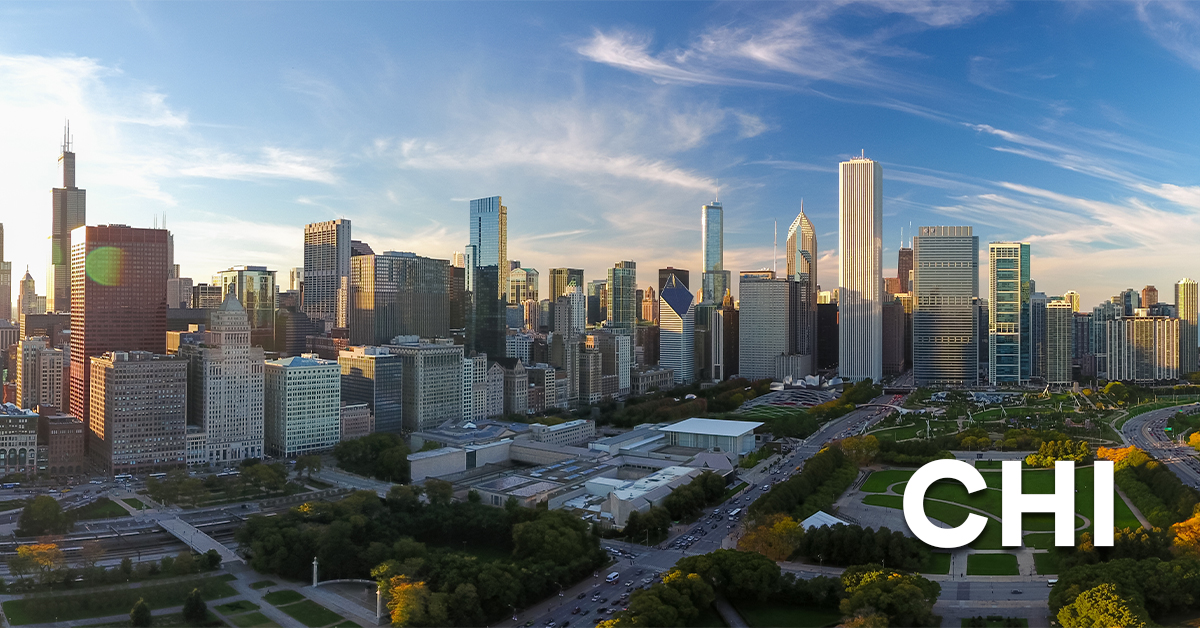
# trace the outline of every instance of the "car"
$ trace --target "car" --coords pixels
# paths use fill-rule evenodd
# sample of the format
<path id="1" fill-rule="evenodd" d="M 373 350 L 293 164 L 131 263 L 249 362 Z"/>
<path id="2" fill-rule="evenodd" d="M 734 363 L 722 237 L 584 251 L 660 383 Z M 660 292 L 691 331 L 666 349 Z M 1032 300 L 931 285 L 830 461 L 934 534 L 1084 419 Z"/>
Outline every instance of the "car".
<path id="1" fill-rule="evenodd" d="M 577 597 L 577 599 L 583 599 L 586 597 L 586 593 L 584 592 L 582 593 L 580 593 Z"/>
<path id="2" fill-rule="evenodd" d="M 585 609 L 581 611 L 581 616 L 585 616 L 590 613 L 590 610 Z"/>
<path id="3" fill-rule="evenodd" d="M 717 529 L 718 525 L 717 523 L 713 523 L 711 527 L 713 530 Z"/>
<path id="4" fill-rule="evenodd" d="M 608 598 L 605 597 L 600 599 L 600 603 L 606 603 L 608 602 Z"/>
<path id="5" fill-rule="evenodd" d="M 534 625 L 534 622 L 532 621 L 528 621 L 524 624 L 525 628 L 528 628 Z"/>
<path id="6" fill-rule="evenodd" d="M 604 607 L 600 607 L 595 611 L 599 614 L 604 614 L 608 609 Z"/>
<path id="7" fill-rule="evenodd" d="M 572 613 L 573 614 L 578 614 L 581 612 L 581 608 L 577 606 L 573 608 Z"/>
<path id="8" fill-rule="evenodd" d="M 1012 594 L 1017 595 L 1021 594 L 1024 592 L 1020 589 L 1013 589 L 1011 592 Z"/>
<path id="9" fill-rule="evenodd" d="M 633 586 L 631 585 L 627 587 L 626 592 L 628 593 L 633 591 Z"/>

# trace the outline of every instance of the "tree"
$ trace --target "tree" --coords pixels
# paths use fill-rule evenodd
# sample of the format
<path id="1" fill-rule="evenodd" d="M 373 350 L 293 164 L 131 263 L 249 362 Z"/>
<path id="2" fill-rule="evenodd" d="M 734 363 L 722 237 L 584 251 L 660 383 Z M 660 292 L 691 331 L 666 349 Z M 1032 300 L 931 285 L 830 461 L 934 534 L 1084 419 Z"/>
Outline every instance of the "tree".
<path id="1" fill-rule="evenodd" d="M 863 436 L 853 436 L 842 440 L 841 447 L 846 456 L 858 466 L 864 466 L 871 463 L 879 452 L 879 442 L 876 436 L 870 435 Z"/>
<path id="2" fill-rule="evenodd" d="M 1065 628 L 1142 628 L 1150 624 L 1144 608 L 1120 596 L 1116 586 L 1110 583 L 1104 583 L 1082 593 L 1070 604 L 1063 607 L 1057 614 L 1058 621 Z"/>
<path id="3" fill-rule="evenodd" d="M 37 544 L 24 545 L 17 547 L 17 555 L 26 561 L 31 568 L 39 573 L 39 578 L 43 583 L 47 582 L 52 574 L 62 568 L 65 564 L 65 559 L 63 553 L 55 543 L 39 543 Z"/>
<path id="4" fill-rule="evenodd" d="M 767 517 L 763 523 L 755 526 L 748 530 L 738 543 L 738 549 L 743 550 L 757 552 L 775 561 L 783 561 L 788 559 L 799 547 L 803 531 L 794 519 L 781 513 L 777 513 Z"/>
<path id="5" fill-rule="evenodd" d="M 195 572 L 195 560 L 190 550 L 185 550 L 178 554 L 174 562 L 174 570 L 177 575 L 187 575 Z"/>
<path id="6" fill-rule="evenodd" d="M 88 541 L 81 544 L 80 555 L 80 564 L 83 569 L 90 569 L 94 567 L 99 560 L 103 558 L 105 551 L 98 541 Z"/>
<path id="7" fill-rule="evenodd" d="M 323 464 L 321 456 L 317 455 L 305 455 L 297 458 L 294 469 L 298 476 L 304 472 L 311 479 L 313 473 L 321 471 Z"/>
<path id="8" fill-rule="evenodd" d="M 445 505 L 451 502 L 453 495 L 453 485 L 449 482 L 442 480 L 430 479 L 425 482 L 425 492 L 431 504 L 438 505 Z"/>
<path id="9" fill-rule="evenodd" d="M 213 570 L 219 568 L 222 562 L 222 558 L 218 551 L 214 549 L 208 549 L 203 556 L 205 569 Z"/>
<path id="10" fill-rule="evenodd" d="M 57 500 L 48 496 L 38 496 L 24 508 L 19 520 L 20 534 L 24 536 L 41 536 L 48 533 L 61 534 L 67 532 L 71 525 L 71 517 L 63 512 Z"/>
<path id="11" fill-rule="evenodd" d="M 182 610 L 182 615 L 184 619 L 188 624 L 198 626 L 206 623 L 208 613 L 206 604 L 199 589 L 195 588 L 185 598 Z"/>
<path id="12" fill-rule="evenodd" d="M 1172 550 L 1178 555 L 1200 558 L 1200 513 L 1199 513 L 1184 521 L 1173 525 L 1171 529 L 1174 535 L 1172 543 Z"/>
<path id="13" fill-rule="evenodd" d="M 127 577 L 131 576 L 133 572 L 133 563 L 132 558 L 127 556 L 122 559 L 119 569 L 121 573 Z"/>
<path id="14" fill-rule="evenodd" d="M 859 565 L 847 569 L 841 577 L 848 596 L 839 604 L 843 615 L 851 617 L 881 614 L 887 617 L 889 625 L 906 626 L 935 626 L 940 624 L 941 617 L 933 615 L 933 607 L 940 593 L 940 585 L 916 574 L 908 574 L 885 569 L 878 565 Z"/>
<path id="15" fill-rule="evenodd" d="M 143 598 L 139 598 L 130 611 L 130 625 L 134 628 L 145 628 L 152 626 L 152 616 L 150 608 L 145 602 Z"/>

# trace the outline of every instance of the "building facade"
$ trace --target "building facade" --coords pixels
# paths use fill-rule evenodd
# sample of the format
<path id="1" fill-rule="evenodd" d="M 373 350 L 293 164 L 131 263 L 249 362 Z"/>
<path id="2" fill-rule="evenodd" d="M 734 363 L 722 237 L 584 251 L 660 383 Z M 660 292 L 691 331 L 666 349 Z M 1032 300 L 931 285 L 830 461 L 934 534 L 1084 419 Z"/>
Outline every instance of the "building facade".
<path id="1" fill-rule="evenodd" d="M 40 313 L 48 311 L 59 312 L 70 312 L 72 308 L 74 274 L 72 270 L 73 260 L 73 231 L 86 225 L 86 190 L 76 187 L 76 155 L 71 149 L 71 139 L 68 130 L 64 137 L 62 149 L 58 162 L 63 186 L 52 190 L 52 205 L 51 259 L 47 277 L 47 303 Z"/>
<path id="2" fill-rule="evenodd" d="M 354 346 L 339 351 L 338 362 L 341 372 L 341 399 L 343 403 L 353 405 L 366 404 L 374 418 L 374 431 L 402 434 L 403 430 L 403 366 L 400 359 L 385 348 L 376 346 Z"/>
<path id="3" fill-rule="evenodd" d="M 42 336 L 20 339 L 17 348 L 16 373 L 17 393 L 16 405 L 21 408 L 32 408 L 39 405 L 49 405 L 59 408 L 65 408 L 64 361 L 64 351 L 50 346 L 50 338 Z"/>
<path id="4" fill-rule="evenodd" d="M 702 279 L 701 286 L 703 302 L 719 303 L 729 286 L 729 273 L 723 268 L 723 205 L 718 201 L 714 201 L 702 207 Z"/>
<path id="5" fill-rule="evenodd" d="M 1197 343 L 1198 304 L 1197 281 L 1185 278 L 1175 284 L 1175 298 L 1176 314 L 1180 322 L 1179 336 L 1180 340 L 1180 375 L 1186 375 L 1199 371 Z"/>
<path id="6" fill-rule="evenodd" d="M 90 410 L 88 425 L 88 451 L 92 464 L 107 475 L 127 473 L 137 475 L 183 467 L 186 463 L 186 429 L 188 362 L 183 357 L 159 355 L 143 351 L 111 352 L 90 358 Z"/>
<path id="7" fill-rule="evenodd" d="M 1108 323 L 1108 379 L 1116 381 L 1127 381 L 1142 384 L 1178 379 L 1179 373 L 1179 342 L 1180 320 L 1164 317 L 1149 316 L 1139 307 L 1134 316 L 1120 317 Z"/>
<path id="8" fill-rule="evenodd" d="M 0 473 L 7 475 L 13 474 L 36 475 L 43 461 L 38 458 L 39 447 L 38 438 L 38 415 L 31 410 L 20 408 L 10 403 L 0 403 Z"/>
<path id="9" fill-rule="evenodd" d="M 311 318 L 326 321 L 326 327 L 339 326 L 337 318 L 340 311 L 348 311 L 348 304 L 344 302 L 349 296 L 342 288 L 349 283 L 351 251 L 351 222 L 347 218 L 308 224 L 304 232 L 304 265 L 302 301 L 301 309 Z"/>
<path id="10" fill-rule="evenodd" d="M 233 294 L 244 309 L 251 331 L 253 345 L 268 346 L 273 342 L 274 331 L 275 303 L 277 290 L 276 271 L 269 270 L 264 266 L 251 266 L 241 265 L 218 272 L 213 278 L 213 284 L 220 287 L 222 303 L 227 295 Z"/>
<path id="11" fill-rule="evenodd" d="M 972 234 L 972 227 L 919 227 L 917 236 L 913 241 L 913 304 L 912 313 L 913 335 L 913 372 L 917 385 L 940 384 L 967 386 L 976 384 L 978 379 L 978 347 L 975 299 L 979 296 L 978 253 L 978 238 Z"/>
<path id="12" fill-rule="evenodd" d="M 390 345 L 385 347 L 392 353 L 398 356 L 402 363 L 403 382 L 402 386 L 403 402 L 402 412 L 404 429 L 410 432 L 428 430 L 448 421 L 459 421 L 463 415 L 463 346 L 443 343 L 414 343 L 403 345 Z"/>
<path id="13" fill-rule="evenodd" d="M 578 287 L 583 288 L 585 285 L 583 269 L 561 268 L 551 268 L 549 278 L 549 293 L 548 297 L 553 301 L 557 300 L 559 297 L 572 292 L 574 287 Z"/>
<path id="14" fill-rule="evenodd" d="M 341 440 L 341 372 L 337 362 L 317 358 L 310 354 L 265 362 L 265 444 L 268 454 L 277 457 L 291 457 L 330 450 Z"/>
<path id="15" fill-rule="evenodd" d="M 535 269 L 520 267 L 508 272 L 508 304 L 513 305 L 520 305 L 529 300 L 538 301 L 539 272 Z"/>
<path id="16" fill-rule="evenodd" d="M 1068 300 L 1048 301 L 1046 309 L 1046 345 L 1047 367 L 1045 378 L 1047 383 L 1053 385 L 1069 385 L 1073 380 L 1074 335 L 1075 337 L 1073 305 Z"/>
<path id="17" fill-rule="evenodd" d="M 607 326 L 626 334 L 631 334 L 637 323 L 639 303 L 636 298 L 636 263 L 632 261 L 622 261 L 616 263 L 613 268 L 608 269 L 607 292 L 608 296 L 607 319 Z"/>
<path id="18" fill-rule="evenodd" d="M 676 275 L 672 274 L 660 293 L 659 365 L 672 369 L 675 386 L 686 385 L 694 381 L 694 306 L 692 294 Z"/>
<path id="19" fill-rule="evenodd" d="M 839 348 L 838 373 L 844 380 L 855 381 L 869 378 L 878 382 L 882 376 L 882 169 L 879 163 L 865 158 L 856 158 L 839 165 Z"/>
<path id="20" fill-rule="evenodd" d="M 388 251 L 384 253 L 352 256 L 350 262 L 350 340 L 351 344 L 372 345 L 388 344 L 399 335 L 415 335 L 426 338 L 448 338 L 450 328 L 449 261 L 422 257 L 412 253 Z"/>
<path id="21" fill-rule="evenodd" d="M 1030 244 L 1014 242 L 996 242 L 989 245 L 989 380 L 994 384 L 1025 384 L 1032 376 L 1034 354 L 1031 311 Z"/>
<path id="22" fill-rule="evenodd" d="M 470 200 L 469 227 L 470 239 L 468 245 L 468 272 L 472 268 L 495 266 L 502 275 L 495 288 L 497 297 L 502 301 L 506 301 L 507 289 L 507 277 L 510 269 L 507 248 L 507 207 L 503 205 L 501 196 Z M 467 289 L 478 292 L 476 288 L 472 286 Z"/>
<path id="23" fill-rule="evenodd" d="M 817 273 L 818 245 L 814 226 L 802 210 L 789 228 L 786 245 L 787 253 L 787 278 L 800 285 L 803 298 L 792 315 L 800 329 L 805 331 L 793 341 L 796 353 L 813 356 L 813 362 L 815 367 L 816 341 L 816 314 L 818 277 Z M 734 370 L 729 373 L 739 372 Z"/>

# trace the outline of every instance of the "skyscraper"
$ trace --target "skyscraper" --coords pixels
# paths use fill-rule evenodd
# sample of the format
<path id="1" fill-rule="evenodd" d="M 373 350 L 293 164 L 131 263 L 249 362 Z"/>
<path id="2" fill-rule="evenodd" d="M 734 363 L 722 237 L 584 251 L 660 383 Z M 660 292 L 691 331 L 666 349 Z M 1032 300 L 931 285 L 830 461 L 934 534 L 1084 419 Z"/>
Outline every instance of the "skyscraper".
<path id="1" fill-rule="evenodd" d="M 1108 322 L 1114 320 L 1121 315 L 1121 307 L 1110 300 L 1101 303 L 1093 308 L 1090 321 L 1091 325 L 1090 347 L 1096 361 L 1095 372 L 1097 377 L 1108 378 Z"/>
<path id="2" fill-rule="evenodd" d="M 251 344 L 259 346 L 269 346 L 273 343 L 276 287 L 276 271 L 268 269 L 264 266 L 252 266 L 240 265 L 218 272 L 213 278 L 213 284 L 221 287 L 222 303 L 229 294 L 233 294 L 245 312 L 250 328 Z"/>
<path id="3" fill-rule="evenodd" d="M 658 270 L 658 290 L 660 294 L 666 285 L 669 278 L 673 275 L 677 277 L 684 288 L 689 290 L 690 283 L 689 279 L 690 271 L 683 269 L 677 269 L 673 267 L 669 267 Z"/>
<path id="4" fill-rule="evenodd" d="M 584 287 L 584 273 L 582 269 L 562 268 L 550 268 L 549 285 L 549 299 L 554 302 L 559 297 L 572 291 L 572 286 Z"/>
<path id="5" fill-rule="evenodd" d="M 343 278 L 348 283 L 350 272 L 351 244 L 351 222 L 347 218 L 305 225 L 304 258 L 304 285 L 302 309 L 310 318 L 324 320 L 327 328 L 336 326 L 339 311 L 348 311 L 348 303 L 340 303 L 341 298 L 348 299 L 349 294 L 343 294 Z"/>
<path id="6" fill-rule="evenodd" d="M 4 250 L 4 232 L 3 223 L 0 223 L 0 320 L 16 320 L 20 317 L 12 317 L 12 288 L 11 284 L 12 276 L 11 272 L 12 266 L 11 261 L 5 261 Z"/>
<path id="7" fill-rule="evenodd" d="M 989 245 L 989 380 L 995 384 L 1008 383 L 1019 384 L 1026 383 L 1032 375 L 1033 352 L 1031 323 L 1030 244 L 1014 242 L 994 242 Z"/>
<path id="8" fill-rule="evenodd" d="M 636 289 L 636 263 L 632 261 L 622 261 L 616 263 L 608 271 L 607 289 L 608 295 L 607 322 L 609 326 L 625 334 L 631 334 L 637 323 L 637 310 L 639 306 L 635 297 Z"/>
<path id="9" fill-rule="evenodd" d="M 839 165 L 839 375 L 850 382 L 869 378 L 877 382 L 882 378 L 882 369 L 882 168 L 878 163 L 866 158 L 854 158 Z"/>
<path id="10" fill-rule="evenodd" d="M 528 300 L 538 301 L 539 274 L 537 270 L 530 268 L 519 267 L 510 271 L 507 278 L 508 284 L 508 305 L 521 305 Z"/>
<path id="11" fill-rule="evenodd" d="M 712 203 L 702 206 L 702 298 L 704 302 L 720 304 L 725 292 L 729 287 L 729 273 L 723 269 L 723 208 L 720 202 L 714 200 Z"/>
<path id="12" fill-rule="evenodd" d="M 36 292 L 36 284 L 27 267 L 27 271 L 19 282 L 18 303 L 18 318 L 24 315 L 39 314 L 45 314 L 47 310 L 45 303 L 45 297 L 39 297 Z"/>
<path id="13" fill-rule="evenodd" d="M 675 386 L 690 384 L 694 378 L 694 310 L 693 295 L 676 275 L 671 275 L 660 293 L 660 308 L 659 365 L 673 369 Z"/>
<path id="14" fill-rule="evenodd" d="M 398 356 L 402 363 L 403 426 L 407 431 L 419 431 L 432 429 L 448 421 L 459 421 L 463 416 L 463 363 L 464 353 L 462 345 L 417 343 L 386 347 L 389 351 Z M 488 355 L 503 356 L 503 344 L 500 352 Z"/>
<path id="15" fill-rule="evenodd" d="M 467 330 L 467 351 L 485 353 L 491 356 L 504 356 L 506 328 L 506 305 L 503 299 L 503 293 L 495 287 L 500 283 L 499 268 L 494 265 L 482 266 L 468 267 L 467 272 L 474 277 L 472 283 L 475 289 L 471 293 Z"/>
<path id="16" fill-rule="evenodd" d="M 1184 278 L 1175 284 L 1175 299 L 1176 313 L 1180 321 L 1180 332 L 1179 374 L 1185 375 L 1199 371 L 1197 348 L 1198 301 L 1197 282 L 1188 278 Z"/>
<path id="17" fill-rule="evenodd" d="M 131 473 L 141 474 L 183 467 L 186 462 L 186 433 L 187 361 L 177 356 L 157 355 L 142 351 L 110 352 L 90 358 L 88 382 L 91 401 L 96 405 L 88 425 L 88 453 L 94 464 L 108 474 Z M 163 230 L 162 255 L 154 270 L 166 279 L 166 238 Z M 73 281 L 73 289 L 79 291 L 79 282 Z M 77 240 L 73 246 L 77 252 L 80 244 Z M 84 280 L 73 273 L 73 279 Z M 76 357 L 72 349 L 73 367 Z M 165 340 L 165 331 L 158 336 Z M 157 298 L 165 300 L 165 293 Z"/>
<path id="18" fill-rule="evenodd" d="M 16 370 L 17 406 L 21 408 L 32 408 L 38 405 L 52 405 L 60 409 L 64 407 L 64 384 L 63 379 L 64 363 L 64 352 L 50 344 L 50 338 L 43 336 L 21 338 L 18 343 Z"/>
<path id="19" fill-rule="evenodd" d="M 1179 357 L 1181 320 L 1160 316 L 1148 316 L 1144 307 L 1132 316 L 1122 316 L 1107 323 L 1108 339 L 1108 379 L 1116 381 L 1130 381 L 1143 384 L 1177 379 L 1179 375 Z"/>
<path id="20" fill-rule="evenodd" d="M 1045 377 L 1047 383 L 1054 385 L 1066 385 L 1072 383 L 1072 360 L 1074 353 L 1074 315 L 1071 302 L 1066 300 L 1049 301 L 1046 306 L 1046 347 L 1047 365 Z"/>
<path id="21" fill-rule="evenodd" d="M 913 371 L 917 385 L 938 384 L 973 385 L 978 380 L 977 309 L 973 301 L 978 295 L 978 238 L 972 235 L 972 227 L 920 227 L 913 244 Z"/>
<path id="22" fill-rule="evenodd" d="M 133 228 L 122 225 L 83 226 L 72 233 L 72 260 L 71 271 L 72 305 L 70 349 L 70 393 L 67 410 L 92 427 L 97 424 L 89 414 L 90 377 L 93 370 L 89 365 L 90 358 L 114 351 L 144 351 L 162 355 L 166 348 L 166 278 L 167 234 L 166 230 Z"/>
<path id="23" fill-rule="evenodd" d="M 800 213 L 789 228 L 787 242 L 787 277 L 799 285 L 802 298 L 796 305 L 797 309 L 792 315 L 800 332 L 793 342 L 796 353 L 813 356 L 812 367 L 816 367 L 816 316 L 818 277 L 817 268 L 818 245 L 814 227 L 802 209 Z"/>
<path id="24" fill-rule="evenodd" d="M 350 344 L 365 345 L 377 345 L 389 343 L 397 335 L 415 335 L 426 338 L 445 337 L 449 335 L 450 307 L 448 290 L 449 260 L 427 258 L 407 252 L 386 251 L 380 254 L 359 255 L 351 257 Z M 376 425 L 381 425 L 381 419 L 376 415 Z"/>
<path id="25" fill-rule="evenodd" d="M 375 418 L 376 431 L 401 434 L 403 430 L 402 362 L 400 358 L 382 347 L 370 346 L 354 346 L 340 351 L 338 361 L 341 371 L 341 399 L 348 404 L 368 404 Z"/>
<path id="26" fill-rule="evenodd" d="M 503 280 L 498 282 L 497 296 L 505 301 L 508 285 L 507 279 L 509 268 L 507 245 L 507 209 L 503 204 L 500 196 L 470 200 L 470 235 L 469 246 L 473 247 L 470 263 L 476 267 L 496 266 Z"/>
<path id="27" fill-rule="evenodd" d="M 250 458 L 261 458 L 264 454 L 264 353 L 261 347 L 252 346 L 249 315 L 232 291 L 227 293 L 220 308 L 211 312 L 202 345 L 180 345 L 178 354 L 188 359 L 188 423 L 199 427 L 203 434 L 208 463 L 218 465 Z"/>
<path id="28" fill-rule="evenodd" d="M 1047 331 L 1046 312 L 1049 301 L 1047 295 L 1034 289 L 1030 296 L 1030 307 L 1032 362 L 1031 377 L 1045 379 L 1047 368 Z M 1036 282 L 1031 282 L 1032 286 Z"/>
<path id="29" fill-rule="evenodd" d="M 47 311 L 68 312 L 72 309 L 72 231 L 86 224 L 86 190 L 76 187 L 75 154 L 72 150 L 72 140 L 68 126 L 65 130 L 59 163 L 63 186 L 52 190 L 53 211 L 51 241 L 51 262 L 47 277 Z M 165 268 L 166 260 L 165 256 L 163 262 Z"/>
<path id="30" fill-rule="evenodd" d="M 265 425 L 265 445 L 270 455 L 277 457 L 289 457 L 331 449 L 339 442 L 341 434 L 341 379 L 338 363 L 320 359 L 313 354 L 306 354 L 266 362 L 264 403 Z"/>
<path id="31" fill-rule="evenodd" d="M 1151 308 L 1158 303 L 1158 291 L 1156 287 L 1152 285 L 1146 285 L 1141 292 L 1141 308 Z"/>
<path id="32" fill-rule="evenodd" d="M 776 377 L 776 357 L 790 353 L 789 304 L 791 280 L 743 273 L 739 281 L 740 290 L 739 311 L 739 374 L 747 379 L 756 380 Z"/>
<path id="33" fill-rule="evenodd" d="M 906 247 L 902 246 L 898 251 L 898 257 L 897 278 L 900 285 L 900 292 L 910 292 L 911 288 L 910 283 L 912 271 L 914 270 L 914 249 L 910 247 Z"/>
<path id="34" fill-rule="evenodd" d="M 1064 292 L 1063 299 L 1071 303 L 1073 312 L 1076 313 L 1080 312 L 1081 302 L 1081 296 L 1079 292 L 1072 290 Z"/>

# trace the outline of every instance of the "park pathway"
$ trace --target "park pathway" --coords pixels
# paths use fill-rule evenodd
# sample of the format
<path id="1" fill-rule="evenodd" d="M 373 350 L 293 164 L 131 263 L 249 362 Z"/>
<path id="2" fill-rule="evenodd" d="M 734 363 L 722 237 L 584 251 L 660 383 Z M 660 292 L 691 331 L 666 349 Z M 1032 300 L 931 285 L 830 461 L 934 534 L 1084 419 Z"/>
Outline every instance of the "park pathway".
<path id="1" fill-rule="evenodd" d="M 730 628 L 749 628 L 746 622 L 724 596 L 718 596 L 714 602 L 714 607 L 726 625 Z"/>

